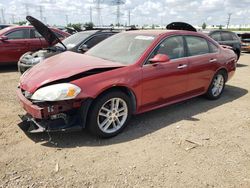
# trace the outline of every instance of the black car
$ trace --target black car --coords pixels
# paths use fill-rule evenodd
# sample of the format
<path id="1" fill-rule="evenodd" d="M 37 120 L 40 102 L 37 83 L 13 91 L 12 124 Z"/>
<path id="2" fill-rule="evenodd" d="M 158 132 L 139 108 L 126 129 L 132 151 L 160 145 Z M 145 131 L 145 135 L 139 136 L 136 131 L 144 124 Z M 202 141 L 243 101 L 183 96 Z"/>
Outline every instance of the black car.
<path id="1" fill-rule="evenodd" d="M 90 30 L 88 31 L 84 31 L 76 33 L 70 36 L 62 41 L 63 44 L 59 43 L 46 49 L 44 49 L 34 52 L 28 52 L 23 55 L 20 59 L 18 63 L 18 69 L 20 73 L 23 73 L 28 69 L 32 67 L 36 64 L 47 58 L 63 52 L 66 51 L 71 51 L 79 53 L 83 53 L 97 44 L 103 40 L 119 32 L 112 30 Z"/>
<path id="2" fill-rule="evenodd" d="M 237 55 L 238 59 L 240 58 L 241 50 L 241 43 L 240 39 L 237 35 L 236 33 L 230 31 L 220 30 L 215 30 L 208 33 L 210 34 L 207 34 L 221 45 L 224 45 L 231 46 L 233 50 Z"/>
<path id="3" fill-rule="evenodd" d="M 11 26 L 13 25 L 7 24 L 0 24 L 0 30 L 10 26 Z"/>

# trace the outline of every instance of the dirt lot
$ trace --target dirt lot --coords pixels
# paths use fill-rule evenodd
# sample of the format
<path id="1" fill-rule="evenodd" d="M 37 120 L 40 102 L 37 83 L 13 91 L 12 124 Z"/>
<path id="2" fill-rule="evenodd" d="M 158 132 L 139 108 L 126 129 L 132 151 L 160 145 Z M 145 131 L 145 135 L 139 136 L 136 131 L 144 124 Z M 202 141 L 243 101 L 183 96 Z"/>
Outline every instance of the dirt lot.
<path id="1" fill-rule="evenodd" d="M 250 187 L 250 95 L 248 91 L 250 87 L 250 54 L 242 54 L 236 75 L 228 84 L 222 98 L 216 101 L 209 101 L 200 97 L 178 104 L 134 117 L 123 133 L 112 139 L 101 140 L 91 137 L 86 132 L 57 133 L 51 134 L 51 142 L 47 133 L 42 134 L 28 135 L 23 132 L 18 125 L 20 121 L 17 115 L 23 113 L 17 101 L 15 94 L 15 90 L 20 75 L 12 68 L 5 68 L 0 74 L 0 187 L 113 187 Z"/>

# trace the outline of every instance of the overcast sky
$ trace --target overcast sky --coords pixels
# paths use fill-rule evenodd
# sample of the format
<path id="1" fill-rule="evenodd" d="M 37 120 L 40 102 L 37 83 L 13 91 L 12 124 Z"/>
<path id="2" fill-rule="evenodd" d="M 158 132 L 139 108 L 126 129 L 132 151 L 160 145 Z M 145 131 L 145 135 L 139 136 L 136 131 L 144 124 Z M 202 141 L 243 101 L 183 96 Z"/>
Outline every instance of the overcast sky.
<path id="1" fill-rule="evenodd" d="M 124 0 L 125 4 L 120 6 L 121 12 L 121 16 L 120 23 L 124 24 L 128 23 L 128 12 L 131 11 L 131 24 L 137 24 L 141 25 L 146 24 L 166 24 L 175 21 L 184 21 L 196 25 L 200 25 L 204 22 L 210 25 L 226 24 L 228 13 L 232 13 L 231 24 L 250 24 L 250 0 L 157 0 Z M 47 24 L 65 25 L 67 21 L 66 17 L 68 17 L 68 22 L 75 23 L 80 22 L 82 23 L 90 21 L 90 7 L 92 7 L 92 15 L 93 21 L 96 25 L 99 21 L 97 14 L 96 4 L 93 2 L 96 0 L 0 0 L 0 11 L 3 7 L 6 22 L 11 22 L 13 18 L 17 21 L 24 20 L 27 10 L 30 15 L 40 18 L 39 6 L 42 6 L 43 17 L 46 17 Z M 108 25 L 116 22 L 116 6 L 106 5 L 115 0 L 99 0 L 104 3 L 101 6 L 101 24 Z M 2 19 L 1 10 L 0 12 L 0 22 Z M 26 2 L 28 10 L 24 7 Z"/>

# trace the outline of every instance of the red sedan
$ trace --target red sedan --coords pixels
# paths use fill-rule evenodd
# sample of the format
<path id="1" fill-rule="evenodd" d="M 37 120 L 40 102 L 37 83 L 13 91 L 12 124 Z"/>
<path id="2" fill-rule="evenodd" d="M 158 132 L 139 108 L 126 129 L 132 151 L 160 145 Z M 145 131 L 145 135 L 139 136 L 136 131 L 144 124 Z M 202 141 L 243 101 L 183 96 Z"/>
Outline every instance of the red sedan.
<path id="1" fill-rule="evenodd" d="M 31 26 L 13 26 L 0 30 L 0 65 L 2 64 L 17 63 L 20 57 L 25 53 L 29 51 L 36 51 L 42 48 L 45 48 L 49 46 L 45 39 L 41 37 L 41 35 Z M 51 28 L 61 40 L 71 35 L 67 33 L 55 28 Z"/>
<path id="2" fill-rule="evenodd" d="M 115 136 L 123 130 L 132 114 L 137 114 L 165 106 L 204 94 L 210 99 L 218 99 L 223 92 L 225 84 L 234 74 L 236 67 L 236 54 L 231 50 L 222 48 L 212 39 L 200 33 L 187 31 L 150 31 L 136 31 L 124 32 L 111 37 L 100 43 L 83 55 L 70 52 L 65 52 L 59 55 L 47 59 L 42 63 L 35 66 L 24 74 L 21 78 L 19 87 L 17 91 L 21 104 L 28 114 L 21 118 L 33 125 L 32 132 L 63 130 L 75 127 L 86 128 L 95 135 L 102 137 L 108 137 Z"/>

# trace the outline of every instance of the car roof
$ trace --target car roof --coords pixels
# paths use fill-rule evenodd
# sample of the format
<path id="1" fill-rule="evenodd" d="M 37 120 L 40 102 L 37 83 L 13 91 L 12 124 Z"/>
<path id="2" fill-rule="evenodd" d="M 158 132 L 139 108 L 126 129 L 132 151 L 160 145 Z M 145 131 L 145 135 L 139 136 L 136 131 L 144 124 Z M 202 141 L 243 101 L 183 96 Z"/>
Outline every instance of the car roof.
<path id="1" fill-rule="evenodd" d="M 186 34 L 199 35 L 198 33 L 193 31 L 179 30 L 169 30 L 163 29 L 165 30 L 139 30 L 125 31 L 128 33 L 142 34 L 145 35 L 152 35 L 156 36 L 168 34 Z"/>
<path id="2" fill-rule="evenodd" d="M 34 27 L 30 25 L 20 26 L 12 25 L 10 26 L 5 28 L 1 30 L 0 31 L 0 35 L 1 35 L 7 32 L 15 29 L 20 29 L 18 28 L 23 29 L 29 29 L 34 28 Z M 53 27 L 48 27 L 53 30 L 57 30 L 58 32 L 67 34 L 70 35 L 66 32 L 64 32 L 58 29 Z"/>

